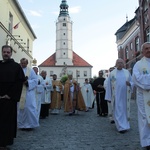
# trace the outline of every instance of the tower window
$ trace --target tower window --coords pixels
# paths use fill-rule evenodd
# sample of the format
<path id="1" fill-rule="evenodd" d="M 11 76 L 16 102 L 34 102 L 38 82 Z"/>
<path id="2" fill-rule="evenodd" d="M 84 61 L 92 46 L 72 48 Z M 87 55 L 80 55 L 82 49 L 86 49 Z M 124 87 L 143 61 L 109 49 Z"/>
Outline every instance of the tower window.
<path id="1" fill-rule="evenodd" d="M 63 23 L 63 26 L 66 26 L 66 23 Z"/>
<path id="2" fill-rule="evenodd" d="M 64 54 L 65 56 L 65 53 Z"/>
<path id="3" fill-rule="evenodd" d="M 64 34 L 65 36 L 65 33 Z"/>
<path id="4" fill-rule="evenodd" d="M 84 71 L 84 77 L 87 77 L 87 71 Z"/>
<path id="5" fill-rule="evenodd" d="M 64 20 L 65 22 L 65 17 Z"/>
<path id="6" fill-rule="evenodd" d="M 65 45 L 65 41 L 63 44 Z"/>
<path id="7" fill-rule="evenodd" d="M 50 76 L 52 76 L 54 74 L 53 71 L 50 71 Z"/>

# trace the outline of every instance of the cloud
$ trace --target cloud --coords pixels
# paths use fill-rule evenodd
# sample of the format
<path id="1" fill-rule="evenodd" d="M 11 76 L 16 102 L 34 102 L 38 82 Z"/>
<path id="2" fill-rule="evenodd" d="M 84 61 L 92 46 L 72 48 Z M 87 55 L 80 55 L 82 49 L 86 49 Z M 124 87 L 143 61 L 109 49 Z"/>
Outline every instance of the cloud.
<path id="1" fill-rule="evenodd" d="M 81 7 L 80 6 L 77 6 L 69 8 L 69 13 L 79 13 L 81 9 Z"/>
<path id="2" fill-rule="evenodd" d="M 31 10 L 28 10 L 29 15 L 34 16 L 41 17 L 43 15 L 39 12 Z"/>

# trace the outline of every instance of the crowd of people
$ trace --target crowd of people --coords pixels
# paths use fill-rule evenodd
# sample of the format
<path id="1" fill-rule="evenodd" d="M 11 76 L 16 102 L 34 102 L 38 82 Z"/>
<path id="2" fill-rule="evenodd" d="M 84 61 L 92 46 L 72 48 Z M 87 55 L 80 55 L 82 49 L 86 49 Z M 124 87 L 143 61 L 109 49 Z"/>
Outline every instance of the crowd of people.
<path id="1" fill-rule="evenodd" d="M 83 85 L 80 87 L 78 82 L 73 77 L 73 72 L 69 70 L 67 72 L 67 80 L 63 83 L 57 79 L 57 75 L 53 74 L 52 78 L 48 76 L 46 71 L 44 70 L 39 73 L 38 67 L 34 67 L 32 68 L 28 67 L 28 61 L 25 57 L 20 60 L 20 64 L 15 62 L 11 57 L 13 51 L 11 46 L 5 45 L 2 48 L 2 56 L 3 60 L 0 61 L 0 150 L 6 150 L 8 145 L 12 145 L 18 129 L 25 131 L 30 131 L 40 126 L 39 120 L 47 118 L 51 114 L 59 114 L 62 107 L 65 114 L 72 116 L 80 111 L 84 111 L 86 112 L 95 107 L 94 105 L 96 102 L 97 114 L 98 117 L 108 117 L 111 124 L 115 124 L 116 128 L 119 133 L 123 134 L 130 130 L 130 107 L 131 95 L 133 91 L 133 88 L 136 88 L 137 94 L 136 99 L 138 111 L 138 121 L 140 137 L 141 147 L 144 147 L 148 150 L 150 150 L 150 99 L 149 101 L 150 93 L 150 43 L 148 41 L 142 45 L 141 50 L 144 57 L 134 65 L 132 76 L 125 66 L 124 60 L 120 58 L 117 59 L 115 66 L 110 68 L 108 77 L 104 79 L 102 69 L 98 73 L 98 77 L 94 81 L 86 79 Z"/>

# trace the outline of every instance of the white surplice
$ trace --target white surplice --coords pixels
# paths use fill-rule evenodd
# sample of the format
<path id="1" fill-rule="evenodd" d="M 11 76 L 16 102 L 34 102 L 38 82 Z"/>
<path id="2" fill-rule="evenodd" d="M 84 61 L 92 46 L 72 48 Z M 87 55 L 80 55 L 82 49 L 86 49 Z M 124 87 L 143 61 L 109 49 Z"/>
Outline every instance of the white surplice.
<path id="1" fill-rule="evenodd" d="M 51 102 L 51 97 L 52 83 L 51 79 L 48 77 L 46 77 L 44 81 L 43 79 L 43 83 L 44 91 L 42 94 L 41 104 L 50 104 Z"/>
<path id="2" fill-rule="evenodd" d="M 93 90 L 91 86 L 92 85 L 88 83 L 87 85 L 86 83 L 81 87 L 81 91 L 86 107 L 88 108 L 92 108 L 92 105 L 95 98 L 95 94 L 94 96 Z M 87 91 L 88 89 L 88 93 Z"/>
<path id="3" fill-rule="evenodd" d="M 17 117 L 18 128 L 34 128 L 39 126 L 38 116 L 37 109 L 35 93 L 35 89 L 38 83 L 37 75 L 35 73 L 33 69 L 32 68 L 28 77 L 28 86 L 26 92 L 25 102 L 24 109 L 20 109 L 18 106 L 18 119 Z M 24 73 L 28 70 L 25 68 L 23 69 Z M 19 107 L 19 102 L 18 105 Z"/>
<path id="4" fill-rule="evenodd" d="M 143 59 L 142 59 L 135 64 L 133 70 L 133 81 L 137 88 L 137 98 L 136 98 L 138 109 L 138 121 L 140 137 L 140 142 L 142 147 L 145 147 L 150 145 L 150 124 L 148 124 L 147 114 L 146 111 L 144 101 L 144 92 L 150 92 L 150 59 L 143 57 Z M 149 108 L 147 111 L 149 111 L 150 114 L 150 103 L 148 104 Z M 149 96 L 149 101 L 150 99 L 150 94 Z M 150 119 L 150 116 L 149 117 Z"/>
<path id="5" fill-rule="evenodd" d="M 42 94 L 44 91 L 43 82 L 43 78 L 39 75 L 37 75 L 38 81 L 38 85 L 37 85 L 35 90 L 36 100 L 37 105 L 38 119 L 40 115 L 41 105 Z"/>
<path id="6" fill-rule="evenodd" d="M 113 115 L 113 111 L 112 102 L 107 101 L 109 102 L 107 102 L 108 108 L 108 114 L 110 121 L 114 121 Z M 107 77 L 104 82 L 104 85 L 105 91 L 108 83 L 108 77 Z"/>
<path id="7" fill-rule="evenodd" d="M 127 88 L 126 81 L 132 82 L 131 81 L 131 76 L 129 72 L 126 69 L 118 70 L 116 67 L 110 74 L 108 77 L 107 82 L 105 98 L 105 100 L 107 100 L 111 101 L 113 109 L 113 114 L 117 130 L 119 131 L 126 130 L 130 129 L 130 126 L 128 118 L 127 105 Z M 113 85 L 114 82 L 114 87 Z"/>

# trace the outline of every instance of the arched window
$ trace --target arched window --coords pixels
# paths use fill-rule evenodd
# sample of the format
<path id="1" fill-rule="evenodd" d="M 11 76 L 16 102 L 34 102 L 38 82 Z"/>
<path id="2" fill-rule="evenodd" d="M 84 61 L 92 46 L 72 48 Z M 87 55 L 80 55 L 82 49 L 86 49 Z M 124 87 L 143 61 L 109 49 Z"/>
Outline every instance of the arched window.
<path id="1" fill-rule="evenodd" d="M 139 37 L 136 37 L 135 40 L 135 51 L 139 51 L 140 50 L 139 47 Z"/>
<path id="2" fill-rule="evenodd" d="M 149 26 L 146 30 L 146 41 L 149 42 L 150 42 L 150 31 Z"/>
<path id="3" fill-rule="evenodd" d="M 129 54 L 128 45 L 125 49 L 125 58 L 128 59 L 129 59 Z"/>

